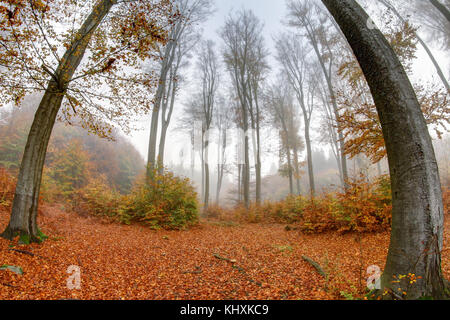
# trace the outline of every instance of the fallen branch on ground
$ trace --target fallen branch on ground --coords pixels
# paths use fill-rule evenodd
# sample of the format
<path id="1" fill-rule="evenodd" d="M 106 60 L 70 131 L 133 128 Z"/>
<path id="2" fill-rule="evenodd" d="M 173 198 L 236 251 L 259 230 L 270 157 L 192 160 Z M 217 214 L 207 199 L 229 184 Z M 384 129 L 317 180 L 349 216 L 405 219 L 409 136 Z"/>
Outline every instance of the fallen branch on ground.
<path id="1" fill-rule="evenodd" d="M 302 256 L 302 259 L 309 263 L 310 264 L 315 268 L 318 273 L 324 277 L 328 276 L 327 275 L 325 271 L 323 270 L 319 264 L 310 258 L 306 256 Z"/>
<path id="2" fill-rule="evenodd" d="M 236 264 L 236 260 L 223 257 L 215 253 L 216 254 L 213 254 L 214 257 L 220 260 L 226 261 L 232 263 L 232 268 L 237 270 L 244 275 L 249 279 L 247 280 L 261 287 L 262 285 L 263 284 L 259 282 L 254 280 L 249 277 L 244 269 L 237 265 Z"/>

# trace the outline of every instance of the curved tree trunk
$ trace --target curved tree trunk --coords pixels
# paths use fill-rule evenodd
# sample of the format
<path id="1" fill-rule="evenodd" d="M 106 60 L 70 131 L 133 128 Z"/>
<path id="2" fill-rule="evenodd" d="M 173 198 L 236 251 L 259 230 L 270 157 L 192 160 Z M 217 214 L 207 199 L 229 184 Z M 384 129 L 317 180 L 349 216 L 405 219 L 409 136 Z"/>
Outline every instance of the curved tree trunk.
<path id="1" fill-rule="evenodd" d="M 41 240 L 41 235 L 36 223 L 39 195 L 43 168 L 48 144 L 57 115 L 62 103 L 68 84 L 81 61 L 84 55 L 92 34 L 117 0 L 103 0 L 96 5 L 79 30 L 74 41 L 65 53 L 55 73 L 52 77 L 36 112 L 27 140 L 22 160 L 14 197 L 10 221 L 6 229 L 0 236 L 11 240 L 17 236 L 24 242 L 37 242 Z"/>
<path id="2" fill-rule="evenodd" d="M 369 17 L 355 0 L 322 0 L 341 28 L 353 50 L 360 64 L 371 90 L 381 123 L 386 146 L 390 170 L 393 204 L 391 240 L 387 260 L 382 279 L 382 289 L 390 289 L 398 294 L 400 288 L 408 293 L 405 298 L 416 299 L 422 296 L 430 296 L 441 299 L 444 295 L 444 284 L 441 269 L 441 252 L 443 244 L 443 213 L 442 194 L 437 164 L 432 143 L 423 114 L 412 86 L 398 58 L 381 32 L 377 29 L 369 29 L 367 22 Z M 393 283 L 394 276 L 408 275 L 408 272 L 421 277 L 416 283 L 408 288 L 404 283 Z"/>

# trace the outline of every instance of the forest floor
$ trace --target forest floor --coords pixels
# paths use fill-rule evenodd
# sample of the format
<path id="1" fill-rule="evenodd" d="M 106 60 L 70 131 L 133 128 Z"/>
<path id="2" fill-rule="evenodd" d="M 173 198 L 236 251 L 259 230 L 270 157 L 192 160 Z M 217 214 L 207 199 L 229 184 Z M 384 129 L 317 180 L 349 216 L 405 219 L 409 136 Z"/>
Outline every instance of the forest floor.
<path id="1" fill-rule="evenodd" d="M 244 224 L 204 221 L 198 226 L 187 231 L 154 231 L 139 225 L 120 225 L 105 219 L 80 216 L 74 213 L 66 213 L 63 208 L 44 206 L 39 221 L 42 231 L 50 237 L 43 244 L 21 245 L 0 238 L 0 265 L 20 266 L 24 273 L 20 275 L 8 270 L 0 270 L 0 299 L 198 299 L 211 300 L 228 299 L 248 300 L 253 299 L 344 299 L 344 296 L 362 298 L 365 291 L 368 266 L 374 265 L 384 266 L 389 240 L 389 233 L 356 235 L 352 234 L 342 235 L 335 233 L 316 235 L 305 235 L 296 230 L 286 231 L 285 225 L 254 224 Z M 71 290 L 67 287 L 68 269 L 72 264 L 80 267 L 81 288 Z M 445 278 L 450 279 L 450 253 L 448 249 L 443 252 L 443 267 Z M 324 278 L 307 262 L 302 259 L 303 254 L 319 263 L 328 276 Z M 450 246 L 450 224 L 447 218 L 445 230 L 445 249 Z M 9 218 L 9 212 L 0 212 L 0 229 L 4 229 Z"/>

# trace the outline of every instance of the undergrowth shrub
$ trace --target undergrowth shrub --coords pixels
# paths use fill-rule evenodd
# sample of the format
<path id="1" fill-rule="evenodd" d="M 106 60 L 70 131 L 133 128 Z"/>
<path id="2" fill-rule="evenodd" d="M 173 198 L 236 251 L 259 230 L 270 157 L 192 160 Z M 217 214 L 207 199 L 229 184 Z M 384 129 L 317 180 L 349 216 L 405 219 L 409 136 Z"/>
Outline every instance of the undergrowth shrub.
<path id="1" fill-rule="evenodd" d="M 106 181 L 106 177 L 99 176 L 101 177 L 91 178 L 86 186 L 73 192 L 71 201 L 72 207 L 72 211 L 82 214 L 89 214 L 97 216 L 101 216 L 116 217 L 123 198 L 119 193 L 112 189 L 110 187 Z"/>
<path id="2" fill-rule="evenodd" d="M 449 214 L 450 214 L 450 188 L 448 187 L 447 187 L 443 189 L 443 197 L 444 213 Z"/>
<path id="3" fill-rule="evenodd" d="M 197 223 L 198 221 L 198 208 L 197 195 L 189 179 L 180 178 L 165 170 L 161 175 L 155 171 L 153 174 L 154 179 L 149 182 L 143 177 L 137 180 L 131 194 L 123 196 L 109 187 L 105 179 L 92 179 L 87 186 L 75 192 L 73 198 L 73 211 L 80 213 L 86 213 L 98 216 L 106 216 L 125 224 L 136 223 L 141 223 L 154 229 L 184 229 Z"/>
<path id="4" fill-rule="evenodd" d="M 382 176 L 372 183 L 367 183 L 363 177 L 348 182 L 348 186 L 347 190 L 335 194 L 329 193 L 324 195 L 311 201 L 304 209 L 301 221 L 301 229 L 306 232 L 318 233 L 330 231 L 337 231 L 343 233 L 356 231 L 357 232 L 377 232 L 386 230 L 390 228 L 392 217 L 392 203 L 389 176 Z"/>
<path id="5" fill-rule="evenodd" d="M 392 210 L 390 184 L 389 176 L 383 176 L 369 184 L 363 176 L 348 183 L 347 191 L 325 193 L 312 199 L 301 196 L 290 196 L 280 202 L 265 202 L 259 205 L 253 203 L 247 211 L 244 205 L 229 209 L 211 206 L 206 211 L 206 217 L 226 221 L 234 221 L 252 223 L 264 222 L 275 223 L 299 224 L 299 229 L 307 233 L 321 233 L 330 231 L 347 232 L 376 232 L 386 230 L 390 227 Z"/>
<path id="6" fill-rule="evenodd" d="M 239 205 L 232 208 L 223 208 L 216 205 L 210 205 L 205 212 L 206 218 L 222 220 L 223 221 L 235 221 L 253 223 L 265 222 L 270 223 L 293 223 L 298 220 L 305 204 L 305 198 L 291 196 L 282 201 L 274 202 L 266 201 L 261 204 L 252 203 L 247 211 L 244 205 Z"/>
<path id="7" fill-rule="evenodd" d="M 124 197 L 124 201 L 119 208 L 118 215 L 119 220 L 124 223 L 138 222 L 143 223 L 155 229 L 163 228 L 166 229 L 184 229 L 190 226 L 195 225 L 198 221 L 198 207 L 197 194 L 189 179 L 178 177 L 168 171 L 164 170 L 162 174 L 153 171 L 153 179 L 148 184 L 145 178 L 138 181 L 132 192 L 129 196 Z"/>

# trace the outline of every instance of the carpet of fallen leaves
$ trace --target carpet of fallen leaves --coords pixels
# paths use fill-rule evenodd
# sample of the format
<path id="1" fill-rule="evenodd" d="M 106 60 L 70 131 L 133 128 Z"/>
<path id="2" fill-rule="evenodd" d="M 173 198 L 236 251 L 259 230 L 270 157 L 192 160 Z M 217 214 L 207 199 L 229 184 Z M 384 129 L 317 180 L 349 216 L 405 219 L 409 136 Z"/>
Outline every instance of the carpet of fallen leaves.
<path id="1" fill-rule="evenodd" d="M 43 244 L 19 245 L 0 238 L 0 264 L 20 266 L 24 270 L 21 276 L 9 270 L 0 270 L 0 299 L 240 299 L 343 299 L 342 291 L 355 297 L 361 297 L 366 284 L 366 268 L 371 265 L 384 266 L 389 240 L 389 233 L 362 235 L 360 239 L 356 234 L 341 235 L 337 234 L 305 235 L 296 230 L 286 231 L 285 225 L 247 224 L 240 225 L 223 223 L 203 222 L 197 227 L 188 231 L 153 231 L 138 225 L 119 225 L 103 219 L 91 217 L 82 217 L 72 213 L 67 213 L 61 208 L 48 206 L 43 208 L 39 221 L 41 228 L 49 237 Z M 81 289 L 68 290 L 67 286 L 68 268 L 71 264 L 81 267 Z M 330 276 L 326 278 L 319 275 L 313 267 L 302 259 L 303 254 L 319 263 Z M 446 278 L 450 276 L 450 251 L 443 251 L 443 267 Z M 10 214 L 4 210 L 0 215 L 0 228 L 4 230 Z M 445 246 L 449 245 L 450 226 L 447 220 Z"/>

